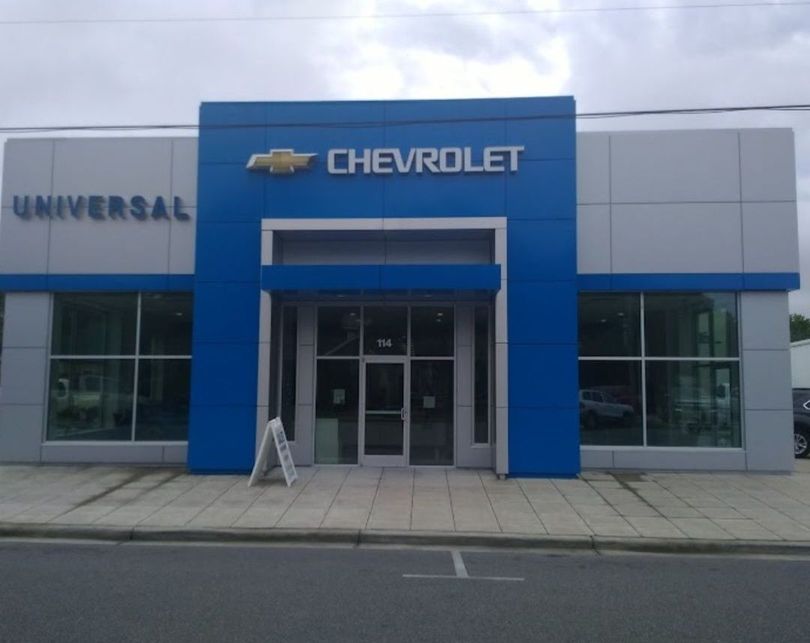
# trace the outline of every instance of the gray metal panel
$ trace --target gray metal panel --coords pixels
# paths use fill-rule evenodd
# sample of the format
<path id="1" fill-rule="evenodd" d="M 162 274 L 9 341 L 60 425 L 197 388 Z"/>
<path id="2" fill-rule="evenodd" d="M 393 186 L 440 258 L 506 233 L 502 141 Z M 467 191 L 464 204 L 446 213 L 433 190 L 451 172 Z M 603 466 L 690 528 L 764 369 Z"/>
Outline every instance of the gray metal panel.
<path id="1" fill-rule="evenodd" d="M 628 132 L 611 134 L 611 178 L 612 202 L 617 203 L 708 202 L 740 200 L 738 136 L 735 130 L 703 130 L 699 131 L 660 131 Z"/>
<path id="2" fill-rule="evenodd" d="M 77 444 L 43 444 L 41 462 L 46 463 L 116 463 L 139 464 L 163 464 L 163 446 L 159 444 L 132 443 L 128 444 Z"/>
<path id="3" fill-rule="evenodd" d="M 2 370 L 0 394 L 0 404 L 42 404 L 45 398 L 47 353 L 46 348 L 8 348 L 3 350 L 2 359 Z"/>
<path id="4" fill-rule="evenodd" d="M 314 396 L 313 384 L 314 380 L 313 373 L 313 369 L 315 365 L 313 345 L 304 345 L 299 343 L 298 350 L 296 374 L 296 404 L 314 404 Z"/>
<path id="5" fill-rule="evenodd" d="M 86 219 L 79 221 L 68 219 L 51 221 L 50 273 L 118 274 L 164 274 L 168 273 L 169 239 L 170 221 L 94 220 Z"/>
<path id="6" fill-rule="evenodd" d="M 474 333 L 474 307 L 465 305 L 458 305 L 455 310 L 456 320 L 456 345 L 472 346 Z"/>
<path id="7" fill-rule="evenodd" d="M 53 187 L 54 194 L 111 195 L 131 196 L 142 195 L 149 200 L 158 195 L 171 196 L 171 152 L 172 138 L 97 138 L 93 139 L 59 139 L 55 140 Z"/>
<path id="8" fill-rule="evenodd" d="M 473 402 L 473 369 L 472 346 L 458 346 L 456 360 L 456 405 L 461 406 L 470 406 Z"/>
<path id="9" fill-rule="evenodd" d="M 789 347 L 789 320 L 788 295 L 784 292 L 741 292 L 740 297 L 741 331 L 741 345 L 743 349 L 767 349 L 784 350 Z"/>
<path id="10" fill-rule="evenodd" d="M 26 220 L 16 216 L 10 208 L 3 208 L 0 220 L 0 273 L 46 274 L 48 269 L 48 254 L 49 222 L 37 219 Z"/>
<path id="11" fill-rule="evenodd" d="M 44 408 L 41 404 L 33 405 L 12 405 L 2 404 L 0 408 L 0 462 L 38 462 L 40 458 L 41 437 L 44 418 Z"/>
<path id="12" fill-rule="evenodd" d="M 595 273 L 611 273 L 611 237 L 610 232 L 611 222 L 610 205 L 578 205 L 577 210 L 577 270 L 578 274 Z"/>
<path id="13" fill-rule="evenodd" d="M 740 140 L 742 189 L 742 200 L 747 201 L 791 201 L 796 199 L 796 172 L 793 131 L 789 129 L 759 129 L 739 131 Z"/>
<path id="14" fill-rule="evenodd" d="M 295 441 L 290 443 L 291 452 L 293 456 L 295 464 L 305 465 L 304 466 L 313 464 L 313 429 L 315 421 L 314 409 L 314 405 L 297 405 L 296 409 L 295 424 L 296 428 L 295 433 Z"/>
<path id="15" fill-rule="evenodd" d="M 188 449 L 187 445 L 167 445 L 163 447 L 163 464 L 185 464 L 187 460 L 187 451 Z"/>
<path id="16" fill-rule="evenodd" d="M 675 273 L 740 272 L 742 267 L 741 217 L 739 204 L 681 204 L 613 205 L 612 218 L 613 271 L 619 273 L 671 272 Z"/>
<path id="17" fill-rule="evenodd" d="M 613 468 L 613 451 L 609 450 L 580 448 L 580 460 L 582 469 L 609 469 Z"/>
<path id="18" fill-rule="evenodd" d="M 342 240 L 338 242 L 326 240 L 287 240 L 282 242 L 281 258 L 284 264 L 296 265 L 351 264 L 444 264 L 491 263 L 491 245 L 489 239 L 467 239 L 434 241 L 426 240 L 414 241 L 370 240 Z"/>
<path id="19" fill-rule="evenodd" d="M 609 133 L 578 133 L 576 138 L 577 182 L 577 204 L 609 203 L 610 199 L 610 172 Z"/>
<path id="20" fill-rule="evenodd" d="M 785 472 L 792 471 L 794 458 L 793 451 L 793 413 L 789 410 L 746 410 L 745 415 L 747 460 L 749 470 L 762 471 L 776 471 Z"/>
<path id="21" fill-rule="evenodd" d="M 784 203 L 742 203 L 743 228 L 744 268 L 746 272 L 799 272 L 798 231 L 797 210 L 795 201 Z"/>
<path id="22" fill-rule="evenodd" d="M 474 263 L 487 264 L 492 262 L 491 242 L 487 239 L 471 240 L 459 240 L 448 241 L 389 241 L 386 246 L 385 262 L 391 264 L 457 264 Z"/>
<path id="23" fill-rule="evenodd" d="M 172 196 L 179 196 L 185 205 L 191 207 L 197 207 L 197 174 L 198 152 L 198 140 L 195 136 L 186 138 L 177 138 L 172 140 Z"/>
<path id="24" fill-rule="evenodd" d="M 197 209 L 189 207 L 184 209 L 192 218 L 188 221 L 178 221 L 173 219 L 170 224 L 169 259 L 168 267 L 170 274 L 193 274 L 195 270 L 195 249 L 196 235 Z"/>
<path id="25" fill-rule="evenodd" d="M 306 345 L 313 345 L 315 342 L 315 334 L 317 319 L 317 312 L 315 306 L 298 306 L 298 342 L 299 346 Z"/>
<path id="26" fill-rule="evenodd" d="M 2 207 L 12 208 L 14 195 L 49 195 L 51 190 L 53 151 L 53 140 L 10 139 L 5 142 L 2 188 Z"/>
<path id="27" fill-rule="evenodd" d="M 281 251 L 282 263 L 294 265 L 351 264 L 380 264 L 385 262 L 385 251 L 383 241 L 350 241 L 342 240 L 338 243 L 331 241 L 283 241 Z"/>
<path id="28" fill-rule="evenodd" d="M 455 463 L 457 467 L 480 468 L 492 468 L 493 448 L 488 445 L 472 445 L 474 428 L 473 413 L 473 408 L 469 406 L 461 406 L 456 409 L 457 414 L 456 423 L 456 454 Z"/>
<path id="29" fill-rule="evenodd" d="M 5 294 L 5 309 L 2 339 L 4 349 L 13 348 L 34 347 L 43 348 L 49 346 L 49 336 L 48 329 L 49 323 L 50 293 L 15 293 L 11 292 Z"/>
<path id="30" fill-rule="evenodd" d="M 741 471 L 746 469 L 746 460 L 745 453 L 741 450 L 720 450 L 710 449 L 696 450 L 636 449 L 625 449 L 617 448 L 612 450 L 615 469 L 651 470 L 724 470 Z"/>
<path id="31" fill-rule="evenodd" d="M 746 410 L 788 410 L 792 408 L 790 373 L 790 355 L 789 350 L 743 350 L 743 371 L 744 405 Z"/>

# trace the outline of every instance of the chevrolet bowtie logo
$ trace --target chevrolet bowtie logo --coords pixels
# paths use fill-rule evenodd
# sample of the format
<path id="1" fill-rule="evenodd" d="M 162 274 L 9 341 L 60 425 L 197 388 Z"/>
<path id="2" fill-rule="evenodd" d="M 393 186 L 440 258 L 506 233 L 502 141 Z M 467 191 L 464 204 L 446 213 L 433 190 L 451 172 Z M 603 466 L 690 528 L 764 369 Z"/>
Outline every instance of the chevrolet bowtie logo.
<path id="1" fill-rule="evenodd" d="M 266 170 L 270 173 L 275 174 L 292 174 L 298 169 L 306 169 L 310 167 L 316 155 L 317 154 L 297 154 L 291 149 L 272 149 L 266 154 L 253 154 L 250 158 L 246 167 L 250 170 Z"/>

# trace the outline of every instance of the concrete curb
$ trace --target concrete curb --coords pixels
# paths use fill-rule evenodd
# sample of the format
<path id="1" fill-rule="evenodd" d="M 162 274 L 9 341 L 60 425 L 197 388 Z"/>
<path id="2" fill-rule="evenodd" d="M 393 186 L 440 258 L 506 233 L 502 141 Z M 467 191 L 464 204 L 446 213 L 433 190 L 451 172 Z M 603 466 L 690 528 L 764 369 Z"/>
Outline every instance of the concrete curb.
<path id="1" fill-rule="evenodd" d="M 153 542 L 321 544 L 415 546 L 546 550 L 683 554 L 741 554 L 810 556 L 810 542 L 778 541 L 674 539 L 629 537 L 617 538 L 594 536 L 552 536 L 474 532 L 449 532 L 330 529 L 224 528 L 80 526 L 46 524 L 0 523 L 0 538 L 83 540 L 114 542 Z"/>

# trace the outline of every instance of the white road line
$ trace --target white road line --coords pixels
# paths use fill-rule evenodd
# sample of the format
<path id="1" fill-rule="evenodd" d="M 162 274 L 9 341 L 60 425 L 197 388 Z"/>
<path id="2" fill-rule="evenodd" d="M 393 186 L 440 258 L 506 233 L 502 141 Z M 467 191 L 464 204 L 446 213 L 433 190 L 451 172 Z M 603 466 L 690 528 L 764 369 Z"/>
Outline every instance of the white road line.
<path id="1" fill-rule="evenodd" d="M 460 578 L 470 578 L 461 555 L 460 551 L 456 550 L 452 550 L 451 553 L 455 569 L 456 576 Z"/>
<path id="2" fill-rule="evenodd" d="M 411 574 L 403 574 L 403 578 L 424 579 L 437 579 L 460 580 L 481 580 L 490 581 L 513 582 L 524 582 L 526 578 L 516 577 L 463 577 L 452 575 Z"/>
<path id="3" fill-rule="evenodd" d="M 423 574 L 403 574 L 403 578 L 438 579 L 463 580 L 483 580 L 507 582 L 521 582 L 526 579 L 519 577 L 470 577 L 462 557 L 460 551 L 456 550 L 451 550 L 451 554 L 455 570 L 455 575 Z"/>

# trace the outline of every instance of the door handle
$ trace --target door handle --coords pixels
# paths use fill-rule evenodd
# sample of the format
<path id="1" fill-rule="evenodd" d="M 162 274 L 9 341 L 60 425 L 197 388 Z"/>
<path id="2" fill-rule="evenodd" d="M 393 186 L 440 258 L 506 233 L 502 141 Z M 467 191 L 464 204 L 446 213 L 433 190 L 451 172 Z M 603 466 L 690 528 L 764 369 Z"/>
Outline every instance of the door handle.
<path id="1" fill-rule="evenodd" d="M 405 407 L 401 408 L 400 417 L 403 422 L 404 420 L 405 422 L 407 413 Z"/>

